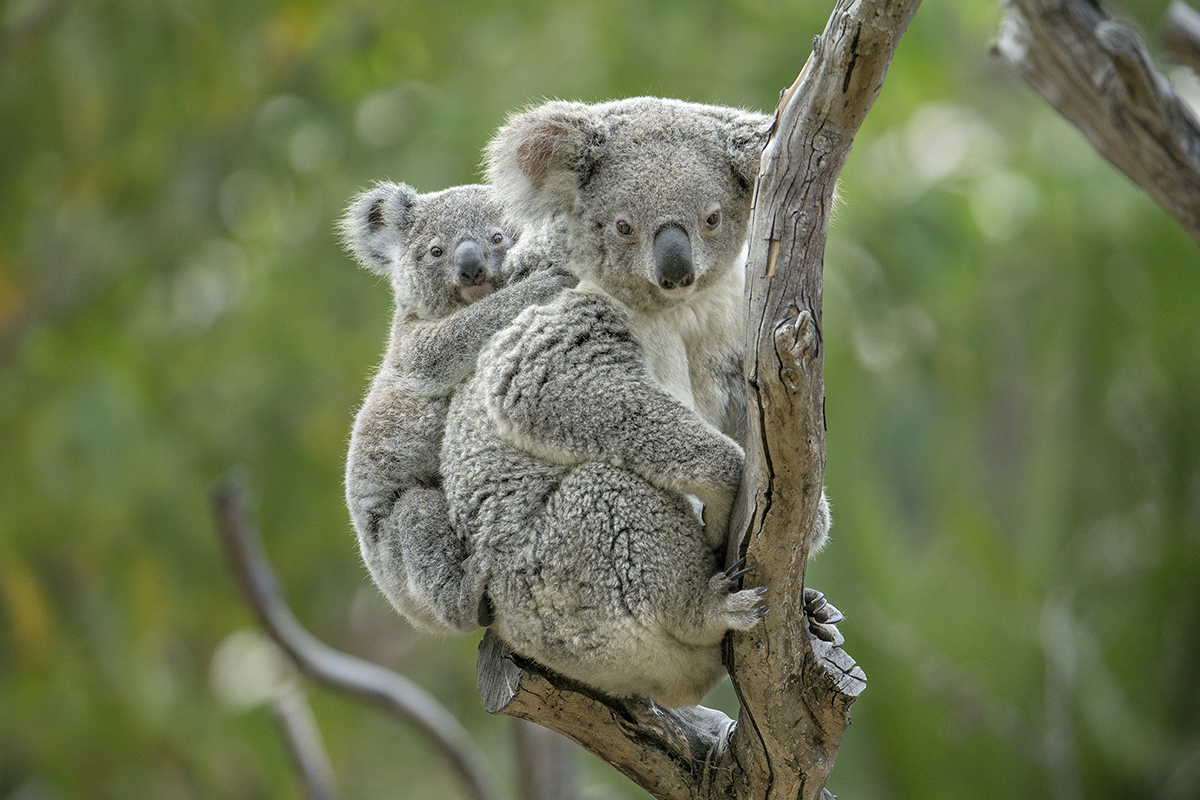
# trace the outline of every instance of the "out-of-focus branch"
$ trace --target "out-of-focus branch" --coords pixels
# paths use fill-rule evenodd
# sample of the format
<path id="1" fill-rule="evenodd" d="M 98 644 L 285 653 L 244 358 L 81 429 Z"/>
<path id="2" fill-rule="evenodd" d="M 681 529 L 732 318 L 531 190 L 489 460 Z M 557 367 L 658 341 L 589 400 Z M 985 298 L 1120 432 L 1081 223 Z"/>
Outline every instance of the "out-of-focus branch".
<path id="1" fill-rule="evenodd" d="M 23 4 L 28 6 L 24 13 L 19 13 L 16 18 L 0 30 L 0 62 L 7 60 L 9 56 L 43 31 L 53 19 L 55 14 L 64 4 L 61 0 L 40 0 L 33 4 Z"/>
<path id="2" fill-rule="evenodd" d="M 1200 74 L 1200 14 L 1180 0 L 1171 0 L 1160 36 L 1160 40 L 1176 63 L 1189 67 Z"/>
<path id="3" fill-rule="evenodd" d="M 271 701 L 271 710 L 306 787 L 312 800 L 339 800 L 340 796 L 328 754 L 310 706 L 299 686 L 292 685 L 281 689 Z"/>
<path id="4" fill-rule="evenodd" d="M 1005 14 L 995 49 L 1037 93 L 1083 133 L 1096 150 L 1152 196 L 1200 244 L 1200 124 L 1153 65 L 1143 41 L 1133 30 L 1108 18 L 1098 5 L 1088 0 L 1001 0 Z"/>
<path id="5" fill-rule="evenodd" d="M 303 672 L 327 685 L 366 700 L 404 719 L 425 735 L 444 756 L 462 780 L 471 798 L 475 800 L 501 800 L 502 796 L 492 780 L 483 757 L 459 722 L 427 692 L 397 673 L 329 647 L 303 628 L 288 607 L 263 550 L 260 537 L 246 510 L 240 481 L 228 476 L 214 491 L 212 499 L 221 535 L 230 564 L 245 598 L 267 633 L 296 663 Z"/>
<path id="6" fill-rule="evenodd" d="M 512 719 L 515 728 L 518 778 L 517 793 L 518 800 L 573 800 L 577 797 L 576 776 L 576 746 L 554 731 L 521 719 Z"/>

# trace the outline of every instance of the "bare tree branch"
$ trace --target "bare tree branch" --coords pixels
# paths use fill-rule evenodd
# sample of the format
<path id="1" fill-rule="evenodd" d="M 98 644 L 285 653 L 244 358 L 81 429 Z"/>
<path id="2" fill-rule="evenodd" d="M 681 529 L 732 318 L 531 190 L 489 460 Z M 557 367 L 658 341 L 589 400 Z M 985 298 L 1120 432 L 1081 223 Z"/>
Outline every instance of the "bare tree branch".
<path id="1" fill-rule="evenodd" d="M 777 599 L 760 628 L 730 637 L 726 655 L 743 710 L 737 726 L 721 712 L 703 708 L 664 710 L 647 701 L 610 699 L 521 659 L 489 633 L 480 645 L 479 687 L 487 710 L 535 721 L 580 743 L 659 798 L 822 797 L 852 703 L 864 687 L 865 675 L 839 647 L 811 638 L 803 606 L 807 534 L 815 522 L 824 468 L 823 355 L 820 339 L 821 269 L 832 191 L 856 133 L 878 93 L 899 40 L 919 5 L 919 0 L 841 0 L 799 77 L 780 102 L 775 129 L 764 154 L 751 227 L 748 334 L 748 379 L 751 390 L 751 438 L 731 549 L 760 567 L 754 579 L 769 584 Z"/>
<path id="2" fill-rule="evenodd" d="M 214 491 L 212 500 L 226 553 L 244 596 L 263 628 L 305 673 L 327 685 L 366 700 L 406 720 L 424 734 L 444 756 L 461 779 L 470 797 L 476 800 L 501 800 L 502 796 L 491 777 L 485 760 L 458 721 L 427 692 L 395 672 L 335 650 L 317 639 L 301 626 L 288 607 L 262 548 L 261 540 L 245 508 L 240 481 L 229 476 Z"/>
<path id="3" fill-rule="evenodd" d="M 1175 62 L 1188 67 L 1200 74 L 1200 14 L 1180 0 L 1171 0 L 1160 36 L 1161 41 Z"/>
<path id="4" fill-rule="evenodd" d="M 1002 0 L 1005 15 L 995 49 L 1029 85 L 1086 136 L 1098 152 L 1145 190 L 1200 244 L 1200 125 L 1153 64 L 1142 40 L 1133 30 L 1108 18 L 1099 6 L 1087 0 Z"/>
<path id="5" fill-rule="evenodd" d="M 302 689 L 295 685 L 289 685 L 278 692 L 271 702 L 271 710 L 310 796 L 314 800 L 337 800 L 340 796 L 328 754 L 315 719 Z"/>

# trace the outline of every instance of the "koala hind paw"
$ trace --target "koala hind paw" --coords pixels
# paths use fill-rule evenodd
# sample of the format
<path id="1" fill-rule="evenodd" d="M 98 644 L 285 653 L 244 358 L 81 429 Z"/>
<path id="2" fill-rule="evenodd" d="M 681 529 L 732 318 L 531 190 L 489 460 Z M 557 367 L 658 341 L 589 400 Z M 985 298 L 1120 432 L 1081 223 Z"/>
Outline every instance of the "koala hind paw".
<path id="1" fill-rule="evenodd" d="M 840 611 L 826 600 L 822 593 L 806 586 L 804 592 L 804 610 L 809 622 L 810 631 L 817 637 L 839 648 L 845 642 L 844 637 L 836 627 L 837 623 L 844 621 L 844 617 Z"/>

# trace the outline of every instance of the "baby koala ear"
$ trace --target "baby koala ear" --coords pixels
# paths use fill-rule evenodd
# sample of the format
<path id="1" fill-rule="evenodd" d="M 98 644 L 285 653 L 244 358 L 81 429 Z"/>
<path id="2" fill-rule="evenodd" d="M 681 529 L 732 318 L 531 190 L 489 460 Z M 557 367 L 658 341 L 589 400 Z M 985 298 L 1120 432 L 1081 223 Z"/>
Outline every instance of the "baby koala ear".
<path id="1" fill-rule="evenodd" d="M 405 184 L 381 182 L 356 197 L 349 206 L 339 225 L 342 240 L 344 245 L 363 267 L 382 275 L 391 275 L 396 249 L 404 247 L 416 219 L 416 206 L 419 196 L 416 190 Z"/>
<path id="2" fill-rule="evenodd" d="M 603 137 L 591 108 L 585 104 L 560 101 L 553 101 L 512 116 L 487 145 L 485 158 L 488 180 L 497 190 L 510 216 L 520 225 L 534 225 L 572 207 L 576 192 L 594 167 Z"/>

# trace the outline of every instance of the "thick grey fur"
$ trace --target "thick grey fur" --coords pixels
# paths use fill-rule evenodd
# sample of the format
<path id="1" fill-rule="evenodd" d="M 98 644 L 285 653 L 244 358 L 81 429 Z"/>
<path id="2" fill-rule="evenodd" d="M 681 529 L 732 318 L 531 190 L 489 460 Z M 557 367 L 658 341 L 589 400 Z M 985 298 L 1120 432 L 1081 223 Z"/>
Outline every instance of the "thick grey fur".
<path id="1" fill-rule="evenodd" d="M 446 499 L 441 488 L 440 453 L 447 410 L 453 393 L 473 372 L 479 351 L 493 333 L 507 325 L 525 306 L 548 301 L 575 278 L 552 267 L 549 229 L 520 238 L 509 233 L 493 188 L 479 185 L 463 186 L 425 195 L 404 184 L 380 183 L 354 199 L 341 223 L 345 245 L 365 268 L 389 278 L 395 295 L 395 312 L 385 357 L 353 426 L 346 472 L 347 501 L 368 571 L 392 604 L 418 627 L 435 632 L 465 632 L 477 627 L 484 587 L 482 575 L 473 569 L 463 543 L 450 526 Z"/>
<path id="2" fill-rule="evenodd" d="M 744 248 L 752 189 L 770 119 L 762 114 L 655 98 L 638 98 L 595 105 L 554 101 L 513 116 L 487 147 L 488 177 L 517 223 L 531 226 L 556 217 L 566 226 L 568 266 L 581 282 L 546 305 L 527 308 L 482 351 L 477 372 L 452 400 L 443 450 L 445 488 L 454 525 L 465 536 L 495 609 L 495 631 L 519 653 L 614 696 L 651 695 L 663 706 L 694 704 L 723 676 L 719 644 L 728 629 L 751 629 L 765 613 L 764 588 L 736 590 L 722 569 L 729 514 L 743 468 L 746 398 L 742 371 Z M 813 536 L 818 547 L 829 524 L 825 515 Z"/>

